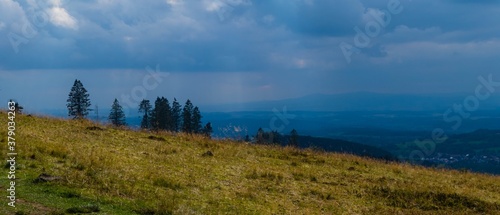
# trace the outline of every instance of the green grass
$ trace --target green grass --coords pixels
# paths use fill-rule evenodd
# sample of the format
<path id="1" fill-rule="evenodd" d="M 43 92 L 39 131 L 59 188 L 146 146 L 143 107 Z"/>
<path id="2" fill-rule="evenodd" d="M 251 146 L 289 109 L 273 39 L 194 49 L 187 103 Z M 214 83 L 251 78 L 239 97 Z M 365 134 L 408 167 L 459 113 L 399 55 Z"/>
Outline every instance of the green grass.
<path id="1" fill-rule="evenodd" d="M 18 154 L 17 205 L 16 209 L 8 208 L 6 197 L 0 214 L 66 214 L 70 213 L 109 214 L 500 214 L 500 177 L 474 173 L 417 167 L 405 164 L 390 163 L 347 155 L 269 146 L 255 145 L 226 141 L 209 140 L 200 136 L 180 134 L 141 132 L 102 126 L 86 121 L 63 120 L 43 117 L 16 116 L 16 137 Z M 42 173 L 60 177 L 60 180 L 35 183 L 35 179 Z M 0 141 L 0 153 L 7 154 L 6 129 L 5 125 Z M 6 168 L 1 176 L 0 187 L 5 190 L 9 182 Z M 5 113 L 0 113 L 0 124 L 6 125 L 7 117 Z M 202 156 L 209 150 L 214 156 Z"/>

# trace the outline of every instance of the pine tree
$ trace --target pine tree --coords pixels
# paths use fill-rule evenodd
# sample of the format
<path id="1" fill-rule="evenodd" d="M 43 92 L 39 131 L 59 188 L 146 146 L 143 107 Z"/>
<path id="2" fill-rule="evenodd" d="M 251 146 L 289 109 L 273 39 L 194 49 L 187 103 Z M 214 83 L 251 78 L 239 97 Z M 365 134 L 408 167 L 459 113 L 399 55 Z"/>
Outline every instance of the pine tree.
<path id="1" fill-rule="evenodd" d="M 183 116 L 182 131 L 186 133 L 192 133 L 193 129 L 193 124 L 192 126 L 193 119 L 192 121 L 193 109 L 194 109 L 192 104 L 190 100 L 188 99 L 185 104 L 183 109 L 182 116 Z"/>
<path id="2" fill-rule="evenodd" d="M 171 115 L 172 121 L 172 127 L 173 131 L 177 132 L 181 130 L 181 108 L 182 108 L 178 101 L 177 101 L 175 97 L 172 104 L 172 112 L 171 110 L 172 116 Z"/>
<path id="3" fill-rule="evenodd" d="M 113 125 L 118 126 L 125 126 L 126 124 L 125 119 L 125 115 L 123 111 L 122 107 L 119 103 L 117 99 L 115 98 L 114 102 L 113 102 L 111 110 L 108 118 Z"/>
<path id="4" fill-rule="evenodd" d="M 172 110 L 170 105 L 168 99 L 162 97 L 162 102 L 163 108 L 162 117 L 163 117 L 165 122 L 165 126 L 164 129 L 169 131 L 173 131 L 174 124 L 172 118 Z"/>
<path id="5" fill-rule="evenodd" d="M 161 101 L 159 97 L 157 97 L 156 101 L 155 99 L 155 104 L 152 110 L 151 115 L 151 128 L 155 130 L 159 130 L 160 128 L 160 118 L 161 114 L 160 113 Z"/>
<path id="6" fill-rule="evenodd" d="M 251 142 L 251 140 L 248 134 L 245 136 L 245 140 L 243 141 L 247 142 Z"/>
<path id="7" fill-rule="evenodd" d="M 68 116 L 72 116 L 74 120 L 75 119 L 81 119 L 85 118 L 88 114 L 89 112 L 89 108 L 91 105 L 89 97 L 89 95 L 87 91 L 79 80 L 75 80 L 74 84 L 69 94 L 69 98 L 67 100 Z"/>
<path id="8" fill-rule="evenodd" d="M 139 113 L 144 113 L 144 114 L 141 121 L 141 128 L 144 129 L 150 129 L 151 127 L 151 115 L 152 107 L 149 100 L 147 100 L 143 99 L 139 105 Z"/>
<path id="9" fill-rule="evenodd" d="M 196 107 L 193 109 L 192 116 L 192 124 L 191 122 L 192 128 L 192 133 L 196 133 L 197 134 L 202 132 L 202 128 L 201 119 L 202 117 L 198 107 Z"/>
<path id="10" fill-rule="evenodd" d="M 163 97 L 159 98 L 160 97 L 157 97 L 154 108 L 151 115 L 152 128 L 158 130 L 171 130 L 171 110 L 167 99 Z"/>
<path id="11" fill-rule="evenodd" d="M 203 135 L 209 138 L 211 137 L 211 132 L 212 134 L 213 130 L 212 126 L 210 122 L 209 122 L 204 126 L 203 131 Z"/>
<path id="12" fill-rule="evenodd" d="M 259 128 L 255 138 L 256 139 L 256 143 L 259 144 L 264 144 L 265 142 L 265 133 L 263 129 L 261 128 Z"/>
<path id="13" fill-rule="evenodd" d="M 293 129 L 290 134 L 289 145 L 293 147 L 298 147 L 299 145 L 298 139 L 299 137 L 298 132 L 294 129 Z"/>
<path id="14" fill-rule="evenodd" d="M 276 131 L 271 131 L 269 135 L 269 142 L 275 144 L 281 144 L 282 140 L 281 140 L 282 138 L 280 133 Z"/>

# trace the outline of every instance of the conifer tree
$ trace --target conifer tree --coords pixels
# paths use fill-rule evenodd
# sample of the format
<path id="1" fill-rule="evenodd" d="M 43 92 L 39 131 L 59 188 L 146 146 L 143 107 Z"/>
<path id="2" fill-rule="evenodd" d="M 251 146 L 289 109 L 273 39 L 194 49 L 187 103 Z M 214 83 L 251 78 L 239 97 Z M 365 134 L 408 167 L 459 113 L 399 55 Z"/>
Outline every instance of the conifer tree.
<path id="1" fill-rule="evenodd" d="M 151 127 L 151 115 L 152 107 L 149 100 L 147 100 L 143 99 L 139 105 L 139 113 L 144 113 L 144 114 L 141 121 L 141 126 L 139 126 L 143 129 L 150 129 Z"/>
<path id="2" fill-rule="evenodd" d="M 195 107 L 193 110 L 191 120 L 192 118 L 192 124 L 191 122 L 192 128 L 192 133 L 196 133 L 197 134 L 202 132 L 202 128 L 201 119 L 202 117 L 198 107 Z"/>
<path id="3" fill-rule="evenodd" d="M 259 144 L 264 144 L 265 142 L 265 133 L 263 129 L 261 128 L 259 128 L 255 138 L 256 139 L 256 143 Z"/>
<path id="4" fill-rule="evenodd" d="M 111 110 L 108 118 L 113 125 L 118 126 L 125 126 L 126 124 L 125 119 L 125 115 L 123 111 L 122 107 L 119 103 L 117 99 L 115 98 L 114 102 L 113 102 Z"/>
<path id="5" fill-rule="evenodd" d="M 290 134 L 289 145 L 294 147 L 298 147 L 299 145 L 298 139 L 299 137 L 298 132 L 294 129 L 293 129 Z"/>
<path id="6" fill-rule="evenodd" d="M 281 139 L 282 139 L 281 135 L 278 131 L 274 130 L 276 131 L 272 131 L 268 134 L 269 136 L 269 143 L 277 144 L 281 144 Z"/>
<path id="7" fill-rule="evenodd" d="M 157 97 L 155 101 L 153 109 L 151 115 L 151 128 L 155 130 L 159 130 L 160 128 L 160 121 L 161 115 L 160 113 L 161 101 L 159 97 Z"/>
<path id="8" fill-rule="evenodd" d="M 72 116 L 74 120 L 75 119 L 81 119 L 85 118 L 88 114 L 89 112 L 89 108 L 91 105 L 88 92 L 87 91 L 83 86 L 83 85 L 79 80 L 75 80 L 74 85 L 73 85 L 69 94 L 69 98 L 67 100 L 68 116 Z"/>
<path id="9" fill-rule="evenodd" d="M 171 110 L 167 99 L 163 97 L 157 97 L 154 108 L 151 115 L 151 124 L 153 129 L 160 130 L 171 130 Z"/>
<path id="10" fill-rule="evenodd" d="M 164 129 L 169 131 L 173 131 L 174 125 L 172 117 L 172 109 L 167 98 L 162 97 L 163 112 L 162 117 L 163 117 L 165 122 L 165 126 Z"/>
<path id="11" fill-rule="evenodd" d="M 183 110 L 182 114 L 183 120 L 182 127 L 182 131 L 186 133 L 192 133 L 193 131 L 193 124 L 192 126 L 193 119 L 192 121 L 193 109 L 194 109 L 192 104 L 190 100 L 188 99 L 185 104 Z"/>
<path id="12" fill-rule="evenodd" d="M 172 116 L 171 115 L 172 123 L 172 130 L 176 132 L 180 131 L 181 129 L 181 122 L 182 124 L 181 117 L 181 106 L 175 97 L 172 104 L 172 112 L 171 110 Z"/>
<path id="13" fill-rule="evenodd" d="M 251 142 L 251 140 L 248 134 L 245 136 L 245 140 L 243 141 L 247 142 Z"/>
<path id="14" fill-rule="evenodd" d="M 203 135 L 209 138 L 211 137 L 211 132 L 212 134 L 213 130 L 212 126 L 210 122 L 209 122 L 204 126 L 203 131 Z"/>

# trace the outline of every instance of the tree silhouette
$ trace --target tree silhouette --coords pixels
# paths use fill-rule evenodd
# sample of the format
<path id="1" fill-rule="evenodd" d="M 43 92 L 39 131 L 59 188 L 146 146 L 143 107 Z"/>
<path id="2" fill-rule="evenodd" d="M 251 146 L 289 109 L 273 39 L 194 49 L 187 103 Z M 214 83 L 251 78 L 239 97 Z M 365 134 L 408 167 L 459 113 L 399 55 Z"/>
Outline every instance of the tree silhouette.
<path id="1" fill-rule="evenodd" d="M 193 113 L 193 106 L 190 100 L 188 99 L 185 104 L 183 110 L 182 114 L 183 118 L 182 131 L 186 133 L 192 133 L 193 131 L 193 124 L 192 126 L 193 121 L 192 117 Z"/>
<path id="2" fill-rule="evenodd" d="M 209 138 L 211 137 L 211 132 L 212 134 L 213 130 L 212 126 L 210 122 L 209 122 L 204 126 L 203 131 L 203 135 Z"/>
<path id="3" fill-rule="evenodd" d="M 265 133 L 263 129 L 261 128 L 259 128 L 256 135 L 255 140 L 256 138 L 256 143 L 259 144 L 264 144 L 265 142 Z"/>
<path id="4" fill-rule="evenodd" d="M 181 130 L 181 106 L 175 97 L 172 104 L 172 109 L 171 114 L 172 114 L 171 118 L 172 122 L 172 130 L 177 132 Z"/>
<path id="5" fill-rule="evenodd" d="M 69 98 L 67 100 L 68 116 L 72 116 L 74 120 L 75 119 L 81 119 L 85 118 L 88 114 L 89 112 L 89 108 L 91 105 L 89 97 L 89 95 L 83 85 L 80 81 L 76 79 L 71 90 L 69 94 Z"/>
<path id="6" fill-rule="evenodd" d="M 299 143 L 298 139 L 299 137 L 298 132 L 294 129 L 293 129 L 290 134 L 289 143 L 290 146 L 295 147 L 299 147 Z"/>
<path id="7" fill-rule="evenodd" d="M 282 136 L 279 132 L 275 130 L 276 131 L 270 131 L 272 132 L 268 133 L 268 137 L 269 143 L 277 144 L 281 144 L 282 142 Z"/>
<path id="8" fill-rule="evenodd" d="M 147 129 L 151 128 L 151 116 L 152 107 L 149 100 L 147 100 L 143 99 L 139 105 L 139 113 L 144 113 L 144 114 L 141 121 L 141 126 L 139 126 L 143 129 Z"/>
<path id="9" fill-rule="evenodd" d="M 202 128 L 201 119 L 202 117 L 198 107 L 194 107 L 192 114 L 192 124 L 191 122 L 192 128 L 192 133 L 196 133 L 197 134 L 202 132 Z"/>
<path id="10" fill-rule="evenodd" d="M 125 119 L 125 115 L 123 111 L 122 107 L 119 103 L 117 99 L 115 98 L 114 102 L 113 102 L 111 110 L 108 118 L 113 125 L 118 126 L 125 126 L 126 124 Z"/>
<path id="11" fill-rule="evenodd" d="M 171 130 L 171 109 L 170 107 L 167 99 L 163 97 L 157 97 L 154 108 L 151 115 L 151 124 L 153 129 L 158 130 Z"/>
<path id="12" fill-rule="evenodd" d="M 10 102 L 14 102 L 15 104 L 14 103 L 15 113 L 18 114 L 22 114 L 22 112 L 24 108 L 24 107 L 20 105 L 17 101 L 10 99 Z"/>

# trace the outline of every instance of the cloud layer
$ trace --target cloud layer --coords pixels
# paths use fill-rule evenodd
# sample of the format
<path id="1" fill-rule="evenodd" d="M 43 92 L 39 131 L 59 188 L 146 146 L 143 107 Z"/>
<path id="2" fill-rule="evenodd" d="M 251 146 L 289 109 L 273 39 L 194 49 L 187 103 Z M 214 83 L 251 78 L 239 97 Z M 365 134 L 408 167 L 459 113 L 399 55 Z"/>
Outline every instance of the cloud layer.
<path id="1" fill-rule="evenodd" d="M 104 0 L 77 1 L 53 0 L 42 3 L 32 0 L 21 1 L 0 0 L 0 38 L 0 73 L 45 70 L 111 71 L 130 70 L 142 71 L 146 66 L 160 64 L 163 70 L 175 73 L 186 78 L 192 78 L 188 73 L 208 73 L 204 80 L 214 80 L 230 73 L 247 78 L 239 88 L 233 84 L 210 85 L 211 89 L 217 89 L 219 93 L 239 89 L 240 93 L 251 99 L 266 98 L 252 93 L 257 92 L 274 94 L 269 98 L 290 97 L 314 93 L 332 93 L 356 91 L 397 92 L 447 92 L 466 91 L 475 84 L 476 76 L 494 72 L 500 68 L 497 58 L 500 45 L 499 34 L 500 2 L 495 0 L 476 1 L 392 0 L 279 0 L 273 1 L 239 0 L 167 0 L 160 1 Z M 339 45 L 343 43 L 352 46 L 351 63 L 347 61 Z M 355 45 L 361 31 L 368 39 L 362 47 Z M 228 93 L 227 101 L 241 99 L 235 94 Z M 401 9 L 400 13 L 388 14 L 395 5 Z M 385 26 L 379 20 L 387 20 L 391 16 Z"/>

